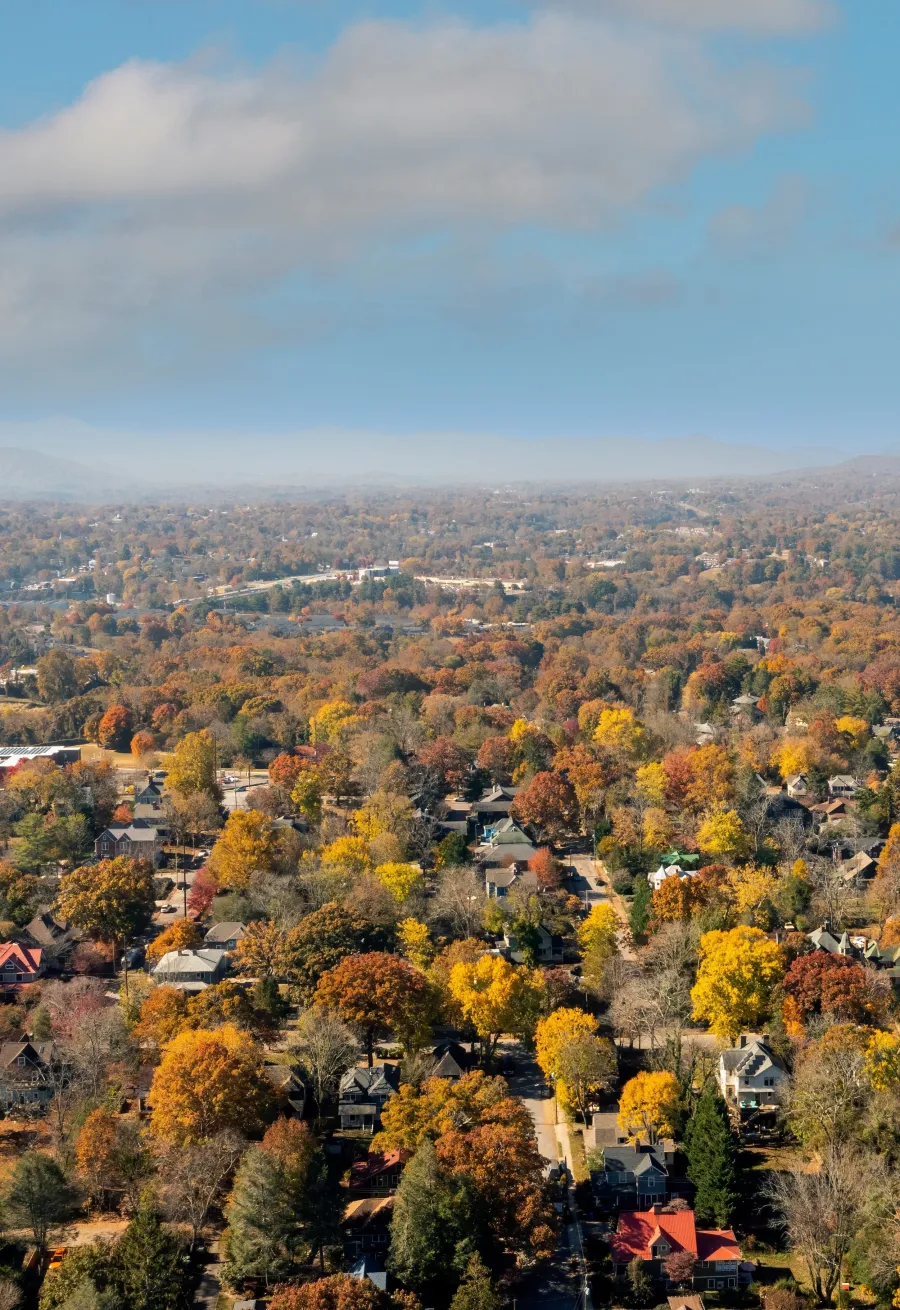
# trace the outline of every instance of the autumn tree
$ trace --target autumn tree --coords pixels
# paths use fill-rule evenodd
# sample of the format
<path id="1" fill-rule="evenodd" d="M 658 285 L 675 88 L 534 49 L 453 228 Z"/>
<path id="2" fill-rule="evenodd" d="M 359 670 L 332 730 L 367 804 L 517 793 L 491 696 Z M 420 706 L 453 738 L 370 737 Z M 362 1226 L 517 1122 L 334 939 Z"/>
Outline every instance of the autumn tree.
<path id="1" fill-rule="evenodd" d="M 98 743 L 102 748 L 117 751 L 127 750 L 130 741 L 133 724 L 132 713 L 123 705 L 113 705 L 105 712 L 100 721 L 98 728 Z"/>
<path id="2" fill-rule="evenodd" d="M 793 1012 L 800 1022 L 806 1023 L 811 1016 L 826 1015 L 838 1021 L 865 1023 L 871 1019 L 874 1007 L 874 997 L 869 987 L 865 969 L 857 962 L 845 956 L 829 955 L 821 950 L 794 958 L 784 980 L 784 991 L 793 1003 Z"/>
<path id="3" fill-rule="evenodd" d="M 174 1222 L 186 1225 L 190 1231 L 190 1249 L 194 1249 L 211 1210 L 221 1201 L 226 1187 L 246 1147 L 246 1140 L 234 1131 L 225 1131 L 201 1142 L 173 1145 L 165 1142 L 156 1144 L 156 1161 L 161 1201 L 166 1216 Z"/>
<path id="4" fill-rule="evenodd" d="M 284 1284 L 277 1287 L 269 1303 L 269 1310 L 385 1310 L 394 1303 L 387 1300 L 369 1279 L 358 1279 L 348 1274 L 338 1273 L 311 1282 Z M 398 1305 L 398 1310 L 407 1309 Z"/>
<path id="5" fill-rule="evenodd" d="M 424 878 L 420 866 L 411 863 L 389 862 L 376 867 L 375 876 L 387 889 L 398 904 L 402 904 L 412 896 L 424 890 Z"/>
<path id="6" fill-rule="evenodd" d="M 157 744 L 152 733 L 146 730 L 140 730 L 132 736 L 130 744 L 130 751 L 133 757 L 138 760 L 148 759 L 153 753 Z"/>
<path id="7" fill-rule="evenodd" d="M 75 869 L 61 878 L 56 905 L 57 912 L 79 929 L 100 941 L 110 943 L 127 940 L 144 930 L 150 923 L 155 907 L 155 895 L 152 868 L 148 863 L 123 856 Z"/>
<path id="8" fill-rule="evenodd" d="M 538 1023 L 536 1033 L 537 1061 L 546 1077 L 554 1083 L 557 1096 L 564 1108 L 576 1108 L 586 1123 L 589 1104 L 596 1094 L 612 1085 L 618 1069 L 615 1049 L 609 1040 L 597 1036 L 597 1022 L 583 1010 L 563 1007 L 556 1010 Z"/>
<path id="9" fill-rule="evenodd" d="M 239 942 L 233 956 L 234 967 L 240 973 L 258 978 L 269 977 L 277 979 L 286 975 L 288 967 L 287 935 L 273 921 L 257 920 L 248 924 L 243 936 Z"/>
<path id="10" fill-rule="evenodd" d="M 522 791 L 517 794 L 510 808 L 510 814 L 517 822 L 535 827 L 542 840 L 551 840 L 578 829 L 579 809 L 574 789 L 567 779 L 560 774 L 549 772 L 538 772 Z"/>
<path id="11" fill-rule="evenodd" d="M 770 1011 L 773 991 L 783 974 L 783 958 L 779 947 L 758 928 L 740 926 L 731 930 L 708 932 L 701 937 L 698 950 L 700 962 L 696 983 L 691 992 L 694 1017 L 706 1021 L 717 1036 L 733 1039 L 744 1029 L 753 1029 L 763 1022 Z"/>
<path id="12" fill-rule="evenodd" d="M 167 1044 L 186 1025 L 187 1013 L 187 996 L 182 990 L 169 986 L 155 986 L 142 1002 L 138 1019 L 132 1030 L 134 1040 L 159 1050 Z"/>
<path id="13" fill-rule="evenodd" d="M 373 1061 L 374 1041 L 395 1032 L 408 1049 L 414 1049 L 426 1039 L 435 1003 L 434 992 L 425 975 L 397 956 L 380 951 L 347 957 L 320 978 L 315 993 L 315 1004 L 338 1014 L 344 1022 L 363 1031 L 370 1068 Z"/>
<path id="14" fill-rule="evenodd" d="M 220 795 L 216 774 L 216 750 L 214 741 L 208 732 L 203 731 L 188 734 L 179 741 L 169 762 L 166 781 L 168 790 L 184 796 L 197 792 L 204 792 L 218 799 Z"/>
<path id="15" fill-rule="evenodd" d="M 499 956 L 484 954 L 475 962 L 460 961 L 453 966 L 449 981 L 450 993 L 459 1004 L 466 1019 L 472 1023 L 485 1045 L 486 1057 L 490 1059 L 502 1034 L 507 1032 L 522 1036 L 533 1032 L 541 1011 L 544 999 L 543 979 L 539 971 L 516 966 Z"/>
<path id="16" fill-rule="evenodd" d="M 113 1195 L 123 1192 L 132 1184 L 137 1183 L 145 1172 L 145 1159 L 136 1125 L 122 1116 L 101 1107 L 92 1111 L 84 1121 L 77 1138 L 75 1156 L 79 1178 L 91 1199 L 102 1207 Z"/>
<path id="17" fill-rule="evenodd" d="M 191 949 L 199 945 L 202 940 L 202 935 L 196 924 L 188 919 L 180 919 L 172 923 L 159 934 L 147 947 L 146 955 L 149 962 L 156 963 L 168 952 Z"/>
<path id="18" fill-rule="evenodd" d="M 295 779 L 290 792 L 292 800 L 298 812 L 314 827 L 321 822 L 326 791 L 326 780 L 320 772 L 312 769 L 304 769 Z"/>
<path id="19" fill-rule="evenodd" d="M 311 998 L 321 977 L 348 956 L 389 951 L 394 944 L 392 930 L 381 925 L 377 925 L 357 912 L 331 900 L 306 916 L 287 936 L 285 944 L 288 976 L 306 1001 Z"/>
<path id="20" fill-rule="evenodd" d="M 185 1144 L 203 1140 L 230 1128 L 245 1133 L 257 1131 L 269 1113 L 271 1105 L 270 1087 L 263 1075 L 259 1051 L 249 1035 L 229 1024 L 215 1030 L 188 1030 L 178 1033 L 169 1043 L 154 1076 L 149 1098 L 152 1133 L 161 1140 Z"/>
<path id="21" fill-rule="evenodd" d="M 625 1084 L 620 1097 L 618 1125 L 633 1143 L 645 1139 L 652 1144 L 663 1138 L 675 1136 L 681 1113 L 681 1090 L 677 1077 L 669 1072 L 641 1072 Z"/>
<path id="22" fill-rule="evenodd" d="M 246 891 L 256 875 L 274 870 L 277 854 L 277 832 L 271 820 L 257 810 L 235 810 L 229 817 L 208 861 L 208 868 L 220 887 L 236 891 Z"/>
<path id="23" fill-rule="evenodd" d="M 299 776 L 307 766 L 306 761 L 299 756 L 288 753 L 281 753 L 268 765 L 268 774 L 271 784 L 280 788 L 290 793 Z"/>
<path id="24" fill-rule="evenodd" d="M 536 874 L 538 886 L 541 891 L 553 891 L 559 888 L 563 878 L 563 869 L 561 864 L 553 855 L 549 847 L 541 847 L 529 861 L 529 869 Z"/>
<path id="25" fill-rule="evenodd" d="M 37 661 L 36 672 L 38 691 L 43 700 L 51 702 L 61 702 L 78 694 L 79 682 L 76 663 L 67 652 L 59 648 L 55 648 L 44 655 Z"/>

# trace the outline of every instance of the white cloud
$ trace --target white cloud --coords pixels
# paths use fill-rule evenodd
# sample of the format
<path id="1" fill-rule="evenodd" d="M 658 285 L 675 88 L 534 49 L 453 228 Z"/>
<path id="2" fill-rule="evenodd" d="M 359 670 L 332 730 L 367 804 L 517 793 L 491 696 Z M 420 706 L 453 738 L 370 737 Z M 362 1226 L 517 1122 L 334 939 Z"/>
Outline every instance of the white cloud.
<path id="1" fill-rule="evenodd" d="M 833 22 L 837 15 L 836 6 L 829 0 L 544 0 L 549 4 L 571 7 L 583 13 L 614 14 L 634 19 L 703 31 L 736 31 L 759 35 L 790 36 L 818 30 Z"/>
<path id="2" fill-rule="evenodd" d="M 711 154 L 747 148 L 765 131 L 801 121 L 804 110 L 786 76 L 762 64 L 723 63 L 702 35 L 558 12 L 538 15 L 526 24 L 482 28 L 449 22 L 420 27 L 384 21 L 349 28 L 317 66 L 296 68 L 280 63 L 253 74 L 217 72 L 205 64 L 171 65 L 131 62 L 95 80 L 75 103 L 24 128 L 0 132 L 0 364 L 7 380 L 58 355 L 72 372 L 153 369 L 171 358 L 183 368 L 192 352 L 225 351 L 276 330 L 261 300 L 291 279 L 344 275 L 419 234 L 474 230 L 490 235 L 526 225 L 587 233 L 622 220 Z M 290 308 L 288 330 L 313 331 L 322 323 L 322 296 L 313 291 Z M 639 0 L 643 6 L 674 4 L 674 0 Z M 773 8 L 777 0 L 746 0 L 755 5 Z"/>

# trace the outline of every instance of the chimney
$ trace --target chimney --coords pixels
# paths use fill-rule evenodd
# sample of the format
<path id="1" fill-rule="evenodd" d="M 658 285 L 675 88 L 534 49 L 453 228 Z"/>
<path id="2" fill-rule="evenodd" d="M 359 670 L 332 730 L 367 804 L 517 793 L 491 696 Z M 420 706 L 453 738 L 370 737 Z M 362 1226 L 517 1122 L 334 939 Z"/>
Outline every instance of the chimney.
<path id="1" fill-rule="evenodd" d="M 662 1203 L 656 1202 L 651 1206 L 651 1212 L 655 1215 L 660 1215 L 663 1211 L 663 1207 Z"/>
<path id="2" fill-rule="evenodd" d="M 748 1043 L 748 1038 L 747 1034 L 742 1033 L 740 1036 L 739 1045 L 740 1049 L 745 1049 Z"/>

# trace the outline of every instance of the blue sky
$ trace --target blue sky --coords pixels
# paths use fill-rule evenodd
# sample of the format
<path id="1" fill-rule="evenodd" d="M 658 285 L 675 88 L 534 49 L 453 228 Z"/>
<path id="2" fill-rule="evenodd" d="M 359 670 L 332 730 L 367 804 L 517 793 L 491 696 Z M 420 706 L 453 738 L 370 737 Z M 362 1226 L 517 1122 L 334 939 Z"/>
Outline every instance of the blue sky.
<path id="1" fill-rule="evenodd" d="M 402 435 L 452 431 L 520 437 L 686 437 L 866 450 L 898 444 L 896 346 L 900 320 L 900 182 L 893 139 L 900 89 L 894 66 L 900 31 L 897 0 L 577 0 L 351 4 L 321 0 L 0 0 L 0 429 L 7 444 L 53 443 L 51 418 L 77 419 L 92 429 L 190 432 L 199 458 L 209 431 L 294 435 L 335 428 Z"/>

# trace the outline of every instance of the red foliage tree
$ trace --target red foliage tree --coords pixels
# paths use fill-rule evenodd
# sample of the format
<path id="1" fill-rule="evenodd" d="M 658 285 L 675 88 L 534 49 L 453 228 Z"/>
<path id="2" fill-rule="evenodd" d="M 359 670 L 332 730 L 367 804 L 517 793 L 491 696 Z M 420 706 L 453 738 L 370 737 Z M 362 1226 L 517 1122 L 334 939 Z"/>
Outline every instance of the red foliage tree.
<path id="1" fill-rule="evenodd" d="M 505 736 L 488 737 L 480 747 L 477 757 L 477 766 L 487 772 L 496 784 L 510 783 L 516 762 L 516 746 Z"/>
<path id="2" fill-rule="evenodd" d="M 299 775 L 306 766 L 306 762 L 295 755 L 287 753 L 281 753 L 270 764 L 268 770 L 269 779 L 272 784 L 289 792 L 292 791 Z"/>
<path id="3" fill-rule="evenodd" d="M 538 885 L 541 890 L 555 890 L 560 886 L 562 879 L 562 866 L 555 858 L 548 847 L 541 847 L 529 862 L 529 867 L 537 876 Z"/>
<path id="4" fill-rule="evenodd" d="M 217 883 L 205 864 L 197 873 L 188 894 L 187 903 L 189 912 L 199 918 L 204 916 L 210 909 L 217 890 Z"/>
<path id="5" fill-rule="evenodd" d="M 348 956 L 319 979 L 314 998 L 315 1003 L 337 1012 L 344 1021 L 364 1030 L 369 1063 L 371 1067 L 374 1042 L 379 1037 L 395 1033 L 408 1046 L 413 1045 L 425 1035 L 435 1002 L 431 986 L 423 974 L 398 956 L 382 952 Z"/>
<path id="6" fill-rule="evenodd" d="M 457 789 L 463 785 L 471 766 L 471 755 L 451 739 L 445 736 L 441 736 L 420 751 L 419 756 L 420 763 L 429 768 L 433 769 L 441 775 L 447 787 Z"/>
<path id="7" fill-rule="evenodd" d="M 124 750 L 129 746 L 133 723 L 131 712 L 127 707 L 120 705 L 113 705 L 105 712 L 100 721 L 98 729 L 98 742 L 103 749 Z"/>
<path id="8" fill-rule="evenodd" d="M 859 1023 L 865 1022 L 871 1015 L 872 1004 L 864 967 L 848 957 L 829 955 L 821 950 L 794 958 L 784 981 L 784 992 L 794 1000 L 800 1017 L 805 1021 L 810 1015 L 827 1014 L 844 1021 Z"/>
<path id="9" fill-rule="evenodd" d="M 152 734 L 144 729 L 134 734 L 132 738 L 130 746 L 131 754 L 137 758 L 149 755 L 155 749 L 155 740 Z"/>
<path id="10" fill-rule="evenodd" d="M 574 788 L 570 782 L 559 774 L 550 772 L 538 772 L 526 788 L 516 796 L 509 813 L 518 822 L 533 826 L 543 838 L 553 838 L 576 829 L 579 821 L 579 807 Z"/>
<path id="11" fill-rule="evenodd" d="M 287 1284 L 277 1286 L 270 1302 L 270 1310 L 377 1310 L 389 1303 L 370 1280 L 354 1278 L 347 1274 L 337 1274 L 303 1284 Z"/>

